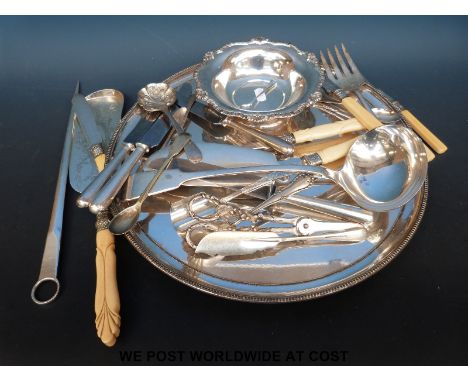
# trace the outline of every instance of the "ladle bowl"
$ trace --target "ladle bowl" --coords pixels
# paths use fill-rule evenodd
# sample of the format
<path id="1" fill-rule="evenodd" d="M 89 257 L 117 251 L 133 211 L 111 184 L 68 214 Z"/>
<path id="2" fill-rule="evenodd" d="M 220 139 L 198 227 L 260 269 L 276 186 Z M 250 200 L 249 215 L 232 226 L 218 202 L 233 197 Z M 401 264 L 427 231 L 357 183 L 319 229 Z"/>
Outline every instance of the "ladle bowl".
<path id="1" fill-rule="evenodd" d="M 410 129 L 394 125 L 386 125 L 370 131 L 360 136 L 351 147 L 347 155 L 343 168 L 339 171 L 327 170 L 330 177 L 337 181 L 361 207 L 377 212 L 386 211 L 401 207 L 414 197 L 425 181 L 427 170 L 427 160 L 426 153 L 422 140 Z"/>

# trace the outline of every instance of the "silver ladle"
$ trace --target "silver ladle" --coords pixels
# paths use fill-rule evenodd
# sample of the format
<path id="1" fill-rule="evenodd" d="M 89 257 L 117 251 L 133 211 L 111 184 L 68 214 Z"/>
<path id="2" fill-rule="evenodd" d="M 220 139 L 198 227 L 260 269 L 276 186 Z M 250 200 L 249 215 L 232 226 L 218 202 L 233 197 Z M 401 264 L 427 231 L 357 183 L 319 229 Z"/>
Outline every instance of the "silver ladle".
<path id="1" fill-rule="evenodd" d="M 109 230 L 116 235 L 125 233 L 131 229 L 136 223 L 141 212 L 142 205 L 148 196 L 149 192 L 157 182 L 163 173 L 171 163 L 175 156 L 179 154 L 190 141 L 191 138 L 189 134 L 181 134 L 176 136 L 174 141 L 169 148 L 169 153 L 168 157 L 156 173 L 143 192 L 140 196 L 135 204 L 126 208 L 116 215 L 111 221 L 109 225 Z"/>
<path id="2" fill-rule="evenodd" d="M 400 207 L 410 201 L 419 190 L 425 181 L 427 169 L 427 159 L 424 145 L 420 139 L 413 131 L 403 127 L 387 125 L 369 131 L 363 135 L 359 136 L 348 151 L 343 168 L 338 171 L 325 168 L 326 174 L 345 190 L 354 200 L 358 204 L 365 209 L 378 212 L 387 211 Z M 309 175 L 299 178 L 285 189 L 272 195 L 252 211 L 257 212 L 306 188 L 313 184 L 313 178 Z"/>
<path id="3" fill-rule="evenodd" d="M 184 130 L 172 114 L 169 109 L 176 101 L 176 91 L 165 83 L 151 83 L 142 88 L 138 93 L 138 104 L 144 109 L 149 112 L 157 112 L 159 111 L 165 114 L 178 134 L 183 134 Z M 199 163 L 202 159 L 202 154 L 199 148 L 191 140 L 185 147 L 184 149 L 188 159 L 193 163 Z"/>
<path id="4" fill-rule="evenodd" d="M 427 170 L 427 157 L 423 142 L 412 130 L 394 125 L 385 125 L 370 131 L 358 137 L 349 150 L 343 168 L 338 171 L 326 169 L 327 175 L 346 190 L 356 203 L 365 209 L 381 212 L 398 208 L 410 201 L 417 193 L 425 181 Z"/>
<path id="5" fill-rule="evenodd" d="M 426 153 L 422 142 L 413 131 L 402 127 L 394 126 L 383 126 L 368 132 L 357 139 L 349 150 L 343 168 L 338 171 L 325 168 L 328 176 L 347 191 L 350 196 L 363 208 L 378 212 L 391 210 L 399 207 L 411 200 L 419 190 L 425 180 L 427 169 L 427 162 Z M 314 184 L 314 177 L 310 175 L 296 177 L 296 180 L 284 189 L 272 195 L 259 205 L 249 212 L 256 213 Z"/>

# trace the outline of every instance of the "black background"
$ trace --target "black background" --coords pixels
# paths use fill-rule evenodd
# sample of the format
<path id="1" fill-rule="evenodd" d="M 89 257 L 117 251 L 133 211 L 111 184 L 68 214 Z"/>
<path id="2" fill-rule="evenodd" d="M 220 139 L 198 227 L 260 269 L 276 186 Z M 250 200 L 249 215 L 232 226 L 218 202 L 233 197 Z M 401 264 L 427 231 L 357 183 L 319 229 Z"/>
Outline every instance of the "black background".
<path id="1" fill-rule="evenodd" d="M 466 364 L 468 353 L 467 202 L 468 98 L 466 94 L 468 65 L 468 19 L 458 17 L 74 17 L 0 18 L 0 165 L 2 177 L 0 191 L 0 364 L 121 364 L 119 350 L 306 350 L 348 350 L 347 364 Z M 95 334 L 93 308 L 95 280 L 94 216 L 73 206 L 77 194 L 69 187 L 66 202 L 59 275 L 62 285 L 61 295 L 52 305 L 38 307 L 29 299 L 30 289 L 38 274 L 72 94 L 77 79 L 81 81 L 83 95 L 102 88 L 115 88 L 125 92 L 127 108 L 134 103 L 138 89 L 150 82 L 157 82 L 201 59 L 204 53 L 231 41 L 240 41 L 261 35 L 274 40 L 292 42 L 303 50 L 317 51 L 344 41 L 366 77 L 405 104 L 448 144 L 449 151 L 430 164 L 429 205 L 418 232 L 400 256 L 377 275 L 346 291 L 314 301 L 280 305 L 258 305 L 229 301 L 207 295 L 180 284 L 152 267 L 121 237 L 117 239 L 118 275 L 122 307 L 122 330 L 116 346 L 110 349 L 102 345 Z"/>

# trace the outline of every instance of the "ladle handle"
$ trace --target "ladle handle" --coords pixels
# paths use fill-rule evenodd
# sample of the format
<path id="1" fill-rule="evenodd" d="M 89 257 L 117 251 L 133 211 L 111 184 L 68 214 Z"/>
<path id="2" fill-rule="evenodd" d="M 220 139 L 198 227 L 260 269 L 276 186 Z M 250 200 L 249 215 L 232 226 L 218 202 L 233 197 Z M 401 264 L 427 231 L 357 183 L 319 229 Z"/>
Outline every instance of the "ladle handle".
<path id="1" fill-rule="evenodd" d="M 311 142 L 316 140 L 323 139 L 348 133 L 363 130 L 364 128 L 355 117 L 347 120 L 330 123 L 310 128 L 297 131 L 293 133 L 296 143 L 300 144 L 306 142 Z"/>
<path id="2" fill-rule="evenodd" d="M 413 128 L 416 133 L 430 146 L 436 153 L 441 154 L 447 151 L 447 146 L 437 137 L 421 122 L 408 110 L 402 110 L 401 114 L 409 125 Z"/>
<path id="3" fill-rule="evenodd" d="M 342 99 L 342 103 L 346 110 L 352 114 L 367 130 L 371 130 L 380 126 L 383 124 L 372 114 L 368 111 L 353 98 L 351 97 L 346 97 Z"/>

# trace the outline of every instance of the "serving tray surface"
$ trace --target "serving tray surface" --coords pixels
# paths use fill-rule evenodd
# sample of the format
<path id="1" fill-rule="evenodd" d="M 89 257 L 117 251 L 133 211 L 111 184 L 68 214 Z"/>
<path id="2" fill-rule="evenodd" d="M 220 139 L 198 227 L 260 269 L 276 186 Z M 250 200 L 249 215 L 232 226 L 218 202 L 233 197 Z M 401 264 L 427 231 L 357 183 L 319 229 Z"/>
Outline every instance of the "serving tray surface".
<path id="1" fill-rule="evenodd" d="M 274 256 L 250 258 L 244 260 L 211 262 L 203 261 L 188 254 L 183 241 L 178 235 L 168 213 L 167 202 L 173 198 L 177 200 L 177 192 L 147 201 L 148 205 L 135 228 L 125 236 L 138 252 L 154 266 L 183 283 L 207 293 L 225 298 L 253 302 L 271 303 L 305 300 L 331 294 L 359 283 L 380 270 L 398 255 L 410 240 L 421 221 L 427 201 L 428 187 L 427 181 L 416 196 L 403 207 L 386 213 L 379 213 L 376 219 L 375 235 L 369 240 L 356 244 L 292 248 L 284 250 Z M 133 106 L 122 120 L 114 133 L 107 155 L 109 159 L 133 125 L 132 117 L 137 107 Z M 176 74 L 164 81 L 174 87 L 178 87 L 186 81 L 191 81 L 197 64 Z M 202 139 L 201 129 L 193 123 L 188 128 L 195 142 Z M 129 205 L 117 198 L 110 208 L 113 215 Z M 328 122 L 325 116 L 313 109 L 318 124 Z M 319 196 L 324 192 L 323 185 L 311 190 L 311 196 Z"/>

